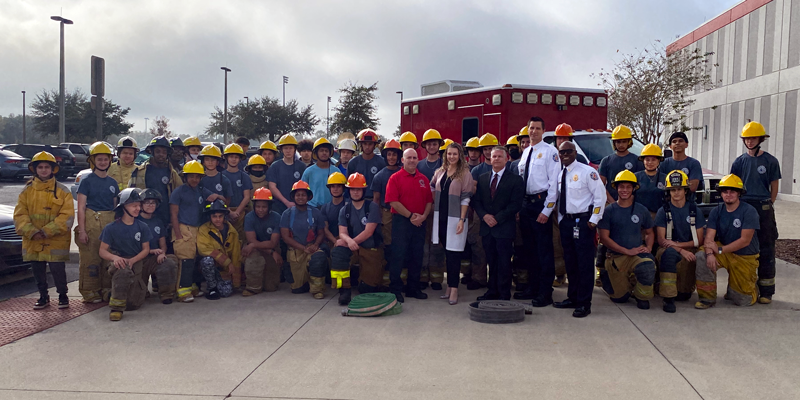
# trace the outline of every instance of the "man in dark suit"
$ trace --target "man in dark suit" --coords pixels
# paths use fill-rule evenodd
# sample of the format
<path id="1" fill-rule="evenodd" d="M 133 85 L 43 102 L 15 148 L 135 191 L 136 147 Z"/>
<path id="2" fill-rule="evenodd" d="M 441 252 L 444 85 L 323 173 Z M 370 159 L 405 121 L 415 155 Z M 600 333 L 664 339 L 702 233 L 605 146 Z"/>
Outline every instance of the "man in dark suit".
<path id="1" fill-rule="evenodd" d="M 482 296 L 477 300 L 511 300 L 511 259 L 516 231 L 515 215 L 521 210 L 525 192 L 523 179 L 519 176 L 506 169 L 507 151 L 504 147 L 498 146 L 493 148 L 491 155 L 492 170 L 478 177 L 477 190 L 472 199 L 472 204 L 481 222 L 480 231 L 490 272 L 487 292 Z"/>

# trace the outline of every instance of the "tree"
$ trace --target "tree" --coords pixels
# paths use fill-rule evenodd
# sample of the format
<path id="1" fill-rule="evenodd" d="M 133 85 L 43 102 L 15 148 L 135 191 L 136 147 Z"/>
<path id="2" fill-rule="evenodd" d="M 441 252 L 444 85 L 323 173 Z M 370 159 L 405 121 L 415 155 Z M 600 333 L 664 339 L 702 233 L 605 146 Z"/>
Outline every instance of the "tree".
<path id="1" fill-rule="evenodd" d="M 0 116 L 0 143 L 22 143 L 22 126 L 23 116 L 20 114 L 11 114 L 6 117 Z M 33 119 L 29 114 L 26 117 L 27 130 L 26 134 L 28 143 L 38 143 L 38 140 L 34 141 L 35 137 L 40 139 L 41 135 L 33 129 Z"/>
<path id="2" fill-rule="evenodd" d="M 709 90 L 714 86 L 709 74 L 711 65 L 710 57 L 714 53 L 704 53 L 697 49 L 693 50 L 685 49 L 669 54 L 661 43 L 657 41 L 652 45 L 646 48 L 639 54 L 624 54 L 622 60 L 615 63 L 613 69 L 609 72 L 603 70 L 591 76 L 600 80 L 599 86 L 603 87 L 608 94 L 608 118 L 610 126 L 623 125 L 629 126 L 634 131 L 634 135 L 645 143 L 658 143 L 667 131 L 686 131 L 701 128 L 688 125 L 688 111 L 695 100 L 687 98 L 696 91 Z"/>
<path id="3" fill-rule="evenodd" d="M 91 103 L 85 94 L 78 88 L 71 92 L 65 92 L 65 140 L 69 142 L 90 143 L 96 141 L 97 114 L 91 107 Z M 32 106 L 33 128 L 46 136 L 53 136 L 57 139 L 59 131 L 59 119 L 58 90 L 44 90 L 36 96 Z M 131 108 L 123 108 L 110 100 L 106 99 L 103 111 L 103 138 L 117 135 L 127 135 L 133 125 L 124 120 Z"/>
<path id="4" fill-rule="evenodd" d="M 311 135 L 315 127 L 320 123 L 320 119 L 316 116 L 311 105 L 300 108 L 296 100 L 290 100 L 284 107 L 279 99 L 265 96 L 260 98 L 256 98 L 247 103 L 241 101 L 229 107 L 228 114 L 228 133 L 229 137 L 243 136 L 252 139 L 260 140 L 264 138 L 274 141 L 281 135 L 287 132 L 303 135 Z M 211 120 L 206 130 L 206 137 L 222 137 L 224 130 L 224 116 L 222 108 L 215 107 L 215 111 L 211 115 Z"/>
<path id="5" fill-rule="evenodd" d="M 343 95 L 340 96 L 338 105 L 334 109 L 334 114 L 331 125 L 331 132 L 333 136 L 348 131 L 356 133 L 366 128 L 377 129 L 380 123 L 377 113 L 377 108 L 376 101 L 378 98 L 376 94 L 378 89 L 377 82 L 369 86 L 359 85 L 348 82 L 345 86 L 337 91 Z"/>
<path id="6" fill-rule="evenodd" d="M 154 125 L 150 128 L 148 133 L 153 137 L 158 136 L 163 136 L 169 139 L 172 135 L 172 132 L 169 128 L 169 119 L 164 116 L 157 116 L 154 120 Z"/>

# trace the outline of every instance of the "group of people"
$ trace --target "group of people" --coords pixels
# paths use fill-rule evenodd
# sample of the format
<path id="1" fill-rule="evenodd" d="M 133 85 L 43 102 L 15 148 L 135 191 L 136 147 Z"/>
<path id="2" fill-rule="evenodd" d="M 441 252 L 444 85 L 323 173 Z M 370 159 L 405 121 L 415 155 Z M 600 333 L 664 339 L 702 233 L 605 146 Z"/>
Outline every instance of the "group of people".
<path id="1" fill-rule="evenodd" d="M 695 203 L 695 192 L 704 186 L 701 163 L 685 154 L 689 138 L 677 131 L 667 139 L 673 157 L 664 159 L 660 146 L 648 144 L 638 156 L 629 152 L 633 142 L 631 129 L 618 125 L 610 136 L 615 152 L 603 159 L 596 171 L 572 143 L 573 129 L 565 123 L 556 127 L 554 144 L 544 142 L 545 121 L 536 116 L 503 146 L 489 133 L 468 140 L 463 147 L 430 128 L 420 139 L 410 131 L 385 142 L 378 155 L 379 136 L 369 128 L 334 145 L 323 137 L 312 143 L 310 164 L 298 155 L 298 140 L 289 134 L 261 144 L 256 155 L 245 158 L 251 142 L 242 137 L 222 149 L 212 144 L 203 146 L 198 138 L 153 138 L 144 150 L 150 157 L 140 165 L 133 164 L 139 150 L 133 138 L 123 137 L 116 148 L 102 141 L 91 145 L 88 157 L 92 172 L 81 180 L 77 194 L 77 222 L 70 190 L 53 178 L 59 169 L 53 154 L 38 152 L 28 165 L 34 175 L 21 192 L 15 211 L 16 230 L 23 239 L 23 258 L 31 263 L 40 293 L 35 310 L 50 306 L 45 269 L 48 263 L 59 295 L 58 308 L 69 307 L 64 263 L 69 259 L 71 227 L 80 252 L 79 289 L 85 303 L 109 302 L 111 321 L 121 320 L 124 311 L 140 308 L 152 292 L 166 305 L 176 301 L 188 303 L 201 296 L 213 301 L 239 292 L 244 297 L 277 290 L 280 282 L 288 281 L 292 293 L 324 298 L 326 283 L 338 290 L 340 305 L 349 304 L 353 286 L 360 293 L 389 291 L 402 303 L 406 297 L 425 299 L 428 285 L 452 305 L 458 303 L 460 282 L 472 290 L 488 288 L 477 300 L 530 300 L 534 307 L 574 308 L 573 317 L 589 316 L 594 285 L 601 286 L 614 302 L 623 303 L 634 297 L 639 308 L 648 309 L 657 287 L 665 312 L 676 312 L 675 301 L 685 301 L 698 291 L 697 309 L 709 308 L 716 303 L 716 271 L 726 267 L 730 276 L 726 298 L 738 305 L 770 304 L 775 286 L 774 246 L 777 234 L 773 207 L 781 172 L 777 160 L 759 148 L 768 136 L 760 123 L 749 122 L 740 135 L 747 149 L 717 186 L 723 200 L 706 219 Z M 553 289 L 568 279 L 567 298 L 554 303 Z"/>

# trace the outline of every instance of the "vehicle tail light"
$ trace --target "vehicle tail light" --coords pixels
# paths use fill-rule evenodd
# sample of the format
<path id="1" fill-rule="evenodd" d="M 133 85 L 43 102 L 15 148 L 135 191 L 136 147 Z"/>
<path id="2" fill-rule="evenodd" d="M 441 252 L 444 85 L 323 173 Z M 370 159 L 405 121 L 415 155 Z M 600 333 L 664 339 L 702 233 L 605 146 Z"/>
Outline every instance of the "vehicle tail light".
<path id="1" fill-rule="evenodd" d="M 55 158 L 58 163 L 62 162 L 63 159 L 61 157 L 57 156 L 55 156 Z"/>
<path id="2" fill-rule="evenodd" d="M 19 160 L 13 160 L 7 159 L 9 160 L 5 160 L 5 163 L 13 164 L 17 164 L 22 162 Z"/>

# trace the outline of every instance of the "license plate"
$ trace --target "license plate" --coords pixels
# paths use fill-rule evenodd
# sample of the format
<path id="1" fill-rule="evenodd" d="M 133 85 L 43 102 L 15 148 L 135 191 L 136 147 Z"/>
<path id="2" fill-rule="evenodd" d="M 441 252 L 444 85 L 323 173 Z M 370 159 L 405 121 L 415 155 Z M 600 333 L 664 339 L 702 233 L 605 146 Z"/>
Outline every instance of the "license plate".
<path id="1" fill-rule="evenodd" d="M 28 163 L 26 162 L 22 163 L 21 166 L 22 168 L 26 168 L 28 167 Z"/>

